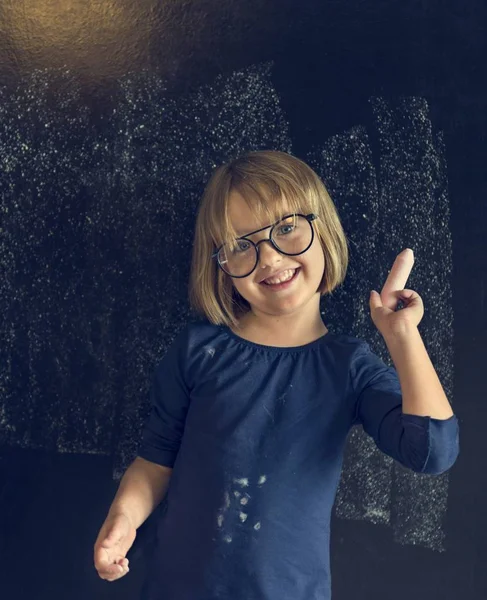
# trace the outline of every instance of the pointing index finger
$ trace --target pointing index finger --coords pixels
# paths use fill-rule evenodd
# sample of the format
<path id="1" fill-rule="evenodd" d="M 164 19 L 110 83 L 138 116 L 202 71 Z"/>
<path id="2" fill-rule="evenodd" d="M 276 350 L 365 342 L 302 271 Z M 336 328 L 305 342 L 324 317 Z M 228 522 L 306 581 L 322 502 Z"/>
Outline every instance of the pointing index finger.
<path id="1" fill-rule="evenodd" d="M 390 272 L 382 289 L 381 294 L 386 294 L 404 289 L 414 264 L 414 252 L 409 248 L 405 248 L 396 258 Z"/>

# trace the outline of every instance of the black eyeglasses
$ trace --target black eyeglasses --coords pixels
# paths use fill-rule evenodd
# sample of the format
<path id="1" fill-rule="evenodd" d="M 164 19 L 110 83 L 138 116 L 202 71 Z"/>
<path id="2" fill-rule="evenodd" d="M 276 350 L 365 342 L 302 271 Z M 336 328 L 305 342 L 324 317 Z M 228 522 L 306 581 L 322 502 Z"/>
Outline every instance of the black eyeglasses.
<path id="1" fill-rule="evenodd" d="M 246 277 L 252 273 L 257 266 L 259 258 L 259 244 L 269 241 L 278 252 L 286 255 L 293 256 L 302 254 L 308 250 L 314 240 L 314 230 L 311 222 L 319 217 L 312 213 L 307 215 L 301 214 L 289 214 L 273 224 L 254 231 L 236 239 L 233 244 L 223 244 L 212 254 L 211 258 L 217 258 L 219 267 L 230 276 L 234 278 Z M 252 235 L 260 232 L 271 227 L 269 238 L 264 238 L 256 243 L 247 238 Z"/>

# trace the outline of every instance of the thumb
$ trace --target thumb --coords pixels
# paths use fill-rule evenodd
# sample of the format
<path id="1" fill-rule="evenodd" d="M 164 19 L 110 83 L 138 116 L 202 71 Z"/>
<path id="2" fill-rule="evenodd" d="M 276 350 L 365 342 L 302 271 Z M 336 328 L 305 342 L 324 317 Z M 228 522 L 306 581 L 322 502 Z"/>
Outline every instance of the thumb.
<path id="1" fill-rule="evenodd" d="M 102 543 L 102 547 L 109 548 L 118 543 L 122 540 L 124 536 L 122 531 L 120 527 L 113 525 L 109 530 Z"/>
<path id="2" fill-rule="evenodd" d="M 369 300 L 370 304 L 375 307 L 380 306 L 381 306 L 381 299 L 380 295 L 377 291 L 373 290 L 371 290 Z"/>

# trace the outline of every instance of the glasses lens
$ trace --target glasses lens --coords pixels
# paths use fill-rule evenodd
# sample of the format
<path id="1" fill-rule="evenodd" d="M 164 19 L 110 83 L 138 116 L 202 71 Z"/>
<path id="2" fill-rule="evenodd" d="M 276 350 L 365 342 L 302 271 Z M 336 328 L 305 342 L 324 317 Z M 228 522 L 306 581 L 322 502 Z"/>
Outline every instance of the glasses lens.
<path id="1" fill-rule="evenodd" d="M 293 255 L 299 254 L 307 250 L 312 240 L 312 228 L 311 224 L 305 217 L 297 216 L 291 216 L 280 221 L 274 228 L 272 235 L 272 240 L 281 251 L 286 254 Z"/>
<path id="2" fill-rule="evenodd" d="M 275 225 L 272 235 L 272 239 L 279 250 L 286 254 L 295 255 L 302 253 L 309 248 L 313 235 L 311 223 L 306 218 L 299 216 L 292 216 L 284 219 Z M 239 239 L 231 246 L 227 244 L 221 248 L 218 256 L 219 262 L 224 271 L 230 275 L 243 277 L 249 274 L 255 267 L 257 260 L 257 252 L 256 247 L 250 240 L 244 239 Z"/>
<path id="3" fill-rule="evenodd" d="M 257 252 L 254 244 L 247 240 L 242 239 L 236 241 L 232 247 L 226 244 L 221 248 L 218 256 L 219 262 L 224 271 L 230 275 L 235 276 L 244 276 L 250 273 L 253 269 L 256 263 L 257 257 Z"/>

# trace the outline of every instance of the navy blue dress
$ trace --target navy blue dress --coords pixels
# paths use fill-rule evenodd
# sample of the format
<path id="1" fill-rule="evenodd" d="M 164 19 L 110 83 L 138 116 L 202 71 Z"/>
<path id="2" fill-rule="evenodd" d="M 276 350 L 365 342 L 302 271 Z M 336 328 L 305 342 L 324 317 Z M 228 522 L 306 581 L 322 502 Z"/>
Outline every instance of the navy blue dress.
<path id="1" fill-rule="evenodd" d="M 439 474 L 451 468 L 459 452 L 458 421 L 456 415 L 446 420 L 402 414 L 401 390 L 396 369 L 387 366 L 363 340 L 331 332 L 304 346 L 283 348 L 256 344 L 235 335 L 228 327 L 213 325 L 206 321 L 185 326 L 155 369 L 151 392 L 152 410 L 145 425 L 138 455 L 157 464 L 173 467 L 166 509 L 158 523 L 157 544 L 150 562 L 142 600 L 329 600 L 331 596 L 330 560 L 329 555 L 331 514 L 340 477 L 345 441 L 352 425 L 362 425 L 381 450 L 415 472 Z"/>

